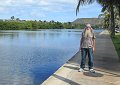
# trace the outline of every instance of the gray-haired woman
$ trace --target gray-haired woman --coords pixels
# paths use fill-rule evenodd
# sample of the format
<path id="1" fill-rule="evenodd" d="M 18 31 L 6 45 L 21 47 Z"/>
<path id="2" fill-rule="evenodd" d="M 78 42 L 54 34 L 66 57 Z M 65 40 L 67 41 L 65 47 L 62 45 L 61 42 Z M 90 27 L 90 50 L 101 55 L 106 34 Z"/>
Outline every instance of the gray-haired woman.
<path id="1" fill-rule="evenodd" d="M 93 51 L 95 51 L 95 35 L 92 28 L 90 24 L 87 24 L 86 27 L 85 27 L 83 32 L 82 33 L 80 44 L 81 56 L 81 62 L 79 71 L 82 72 L 83 71 L 85 67 L 86 57 L 88 54 L 88 65 L 89 71 L 95 73 L 94 69 L 93 68 Z"/>

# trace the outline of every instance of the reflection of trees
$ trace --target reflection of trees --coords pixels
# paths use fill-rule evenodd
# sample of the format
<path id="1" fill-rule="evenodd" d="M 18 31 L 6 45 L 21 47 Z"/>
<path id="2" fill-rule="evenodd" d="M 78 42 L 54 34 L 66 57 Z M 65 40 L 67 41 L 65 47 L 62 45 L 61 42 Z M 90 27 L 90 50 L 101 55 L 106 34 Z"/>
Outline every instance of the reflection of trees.
<path id="1" fill-rule="evenodd" d="M 53 37 L 58 37 L 63 33 L 61 32 L 56 32 L 56 29 L 55 31 L 53 30 L 51 31 L 42 31 L 38 33 L 40 34 L 38 34 L 40 38 L 44 38 L 45 39 L 46 37 L 55 38 Z"/>
<path id="2" fill-rule="evenodd" d="M 48 36 L 50 36 L 52 38 L 58 37 L 57 38 L 62 34 L 62 32 L 58 32 L 50 31 L 52 32 L 48 32 Z"/>
<path id="3" fill-rule="evenodd" d="M 37 33 L 35 32 L 25 32 L 25 35 L 31 37 L 29 38 L 35 39 L 35 38 L 37 35 Z"/>
<path id="4" fill-rule="evenodd" d="M 15 39 L 19 37 L 19 33 L 11 32 L 0 32 L 0 38 L 6 38 Z"/>

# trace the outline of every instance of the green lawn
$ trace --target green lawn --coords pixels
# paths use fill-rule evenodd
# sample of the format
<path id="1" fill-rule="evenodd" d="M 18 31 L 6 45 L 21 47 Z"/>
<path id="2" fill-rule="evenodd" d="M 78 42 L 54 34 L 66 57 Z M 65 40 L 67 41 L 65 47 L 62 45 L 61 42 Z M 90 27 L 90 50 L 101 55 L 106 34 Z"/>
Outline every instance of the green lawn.
<path id="1" fill-rule="evenodd" d="M 120 61 L 120 33 L 116 33 L 116 34 L 115 38 L 112 38 L 112 40 L 116 49 L 117 53 L 118 53 L 119 59 Z"/>

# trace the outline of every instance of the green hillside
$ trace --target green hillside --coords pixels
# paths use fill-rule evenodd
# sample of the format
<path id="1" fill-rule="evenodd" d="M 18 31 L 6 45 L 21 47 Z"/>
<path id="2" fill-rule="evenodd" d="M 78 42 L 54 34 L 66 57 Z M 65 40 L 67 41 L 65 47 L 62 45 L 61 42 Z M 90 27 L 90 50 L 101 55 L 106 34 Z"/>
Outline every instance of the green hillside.
<path id="1" fill-rule="evenodd" d="M 104 19 L 94 18 L 79 18 L 74 21 L 72 22 L 75 24 L 84 24 L 88 23 L 94 26 L 97 25 L 98 26 L 102 26 L 103 20 Z"/>

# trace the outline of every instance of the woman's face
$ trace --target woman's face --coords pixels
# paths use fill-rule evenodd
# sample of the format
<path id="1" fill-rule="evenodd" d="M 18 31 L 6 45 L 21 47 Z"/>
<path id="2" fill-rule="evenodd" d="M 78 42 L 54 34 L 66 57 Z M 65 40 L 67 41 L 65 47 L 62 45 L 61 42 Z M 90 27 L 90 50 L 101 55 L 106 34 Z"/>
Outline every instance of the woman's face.
<path id="1" fill-rule="evenodd" d="M 90 30 L 90 27 L 87 27 L 86 30 Z"/>

